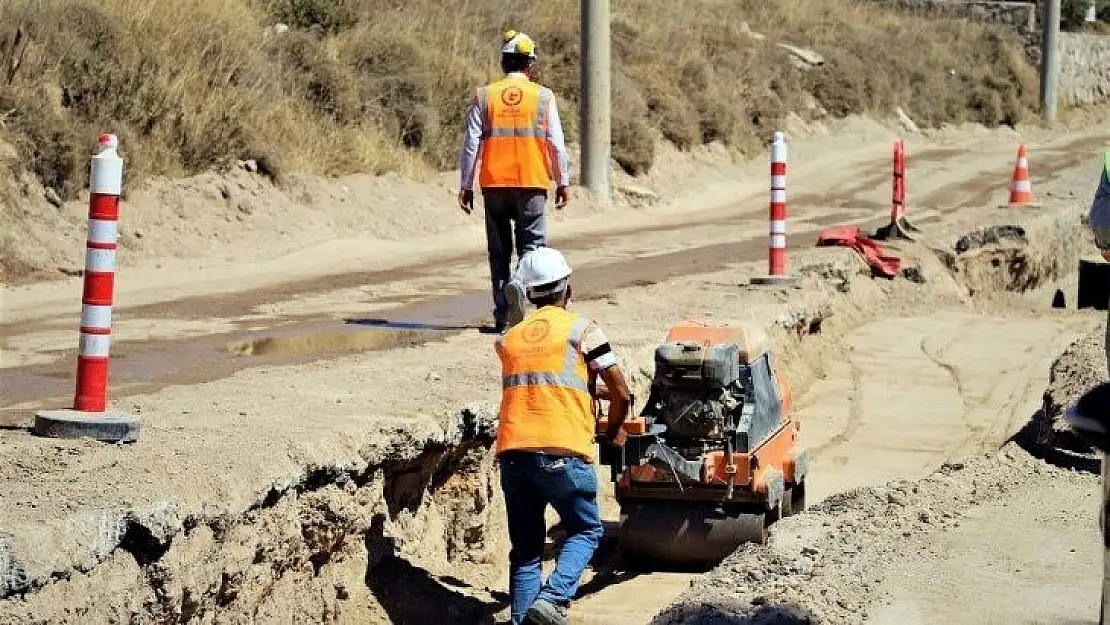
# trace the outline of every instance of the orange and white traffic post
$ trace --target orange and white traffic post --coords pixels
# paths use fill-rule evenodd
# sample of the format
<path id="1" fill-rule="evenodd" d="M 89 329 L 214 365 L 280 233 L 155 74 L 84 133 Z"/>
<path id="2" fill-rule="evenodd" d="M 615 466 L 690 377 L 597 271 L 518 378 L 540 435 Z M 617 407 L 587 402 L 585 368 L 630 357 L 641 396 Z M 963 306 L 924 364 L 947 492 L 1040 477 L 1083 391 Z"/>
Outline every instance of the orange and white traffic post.
<path id="1" fill-rule="evenodd" d="M 1013 207 L 1030 205 L 1034 203 L 1029 167 L 1028 156 L 1025 145 L 1020 144 L 1010 187 L 1009 206 Z"/>
<path id="2" fill-rule="evenodd" d="M 113 302 L 117 261 L 119 207 L 123 181 L 123 160 L 118 154 L 118 138 L 112 134 L 101 134 L 98 140 L 98 151 L 92 158 L 90 173 L 90 193 L 79 347 L 77 359 L 76 391 L 72 410 L 44 411 L 37 414 L 34 429 L 36 434 L 68 438 L 89 437 L 108 442 L 132 442 L 138 439 L 139 418 L 109 411 L 107 398 Z"/>
<path id="3" fill-rule="evenodd" d="M 784 132 L 775 131 L 770 152 L 769 236 L 768 275 L 751 279 L 751 284 L 793 286 L 798 284 L 798 277 L 787 274 L 787 238 L 786 233 L 787 199 L 786 190 L 788 151 Z"/>

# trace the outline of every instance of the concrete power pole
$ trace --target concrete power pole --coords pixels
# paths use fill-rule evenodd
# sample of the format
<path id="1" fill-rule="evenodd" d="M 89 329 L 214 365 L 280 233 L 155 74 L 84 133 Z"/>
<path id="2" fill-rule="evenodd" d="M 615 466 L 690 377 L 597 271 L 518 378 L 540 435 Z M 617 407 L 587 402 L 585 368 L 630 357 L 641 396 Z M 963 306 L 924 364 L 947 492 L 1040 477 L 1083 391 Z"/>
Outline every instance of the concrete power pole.
<path id="1" fill-rule="evenodd" d="M 1057 94 L 1060 68 L 1058 46 L 1061 16 L 1061 0 L 1046 0 L 1043 18 L 1042 42 L 1041 81 L 1041 96 L 1042 114 L 1046 123 L 1051 124 L 1056 123 L 1057 113 Z"/>
<path id="2" fill-rule="evenodd" d="M 611 135 L 610 46 L 610 21 L 609 0 L 581 0 L 581 140 L 582 182 L 604 206 L 609 206 Z"/>

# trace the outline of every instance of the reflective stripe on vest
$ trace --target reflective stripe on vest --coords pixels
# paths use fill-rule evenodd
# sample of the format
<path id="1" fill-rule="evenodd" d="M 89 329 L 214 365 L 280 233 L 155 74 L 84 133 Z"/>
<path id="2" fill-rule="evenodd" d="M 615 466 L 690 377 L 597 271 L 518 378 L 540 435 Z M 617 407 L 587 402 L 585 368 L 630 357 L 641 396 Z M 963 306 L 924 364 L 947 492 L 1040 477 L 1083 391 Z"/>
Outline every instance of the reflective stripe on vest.
<path id="1" fill-rule="evenodd" d="M 498 451 L 522 448 L 534 449 L 557 448 L 566 449 L 588 458 L 593 456 L 594 416 L 592 410 L 592 400 L 587 387 L 588 371 L 580 351 L 581 337 L 589 320 L 557 307 L 546 307 L 531 314 L 507 333 L 497 349 L 503 365 L 501 410 L 498 431 Z"/>
<path id="2" fill-rule="evenodd" d="M 549 111 L 553 95 L 551 91 L 524 78 L 510 77 L 478 90 L 477 98 L 484 123 L 482 135 L 483 143 L 478 183 L 483 187 L 549 188 L 551 183 L 548 135 Z"/>

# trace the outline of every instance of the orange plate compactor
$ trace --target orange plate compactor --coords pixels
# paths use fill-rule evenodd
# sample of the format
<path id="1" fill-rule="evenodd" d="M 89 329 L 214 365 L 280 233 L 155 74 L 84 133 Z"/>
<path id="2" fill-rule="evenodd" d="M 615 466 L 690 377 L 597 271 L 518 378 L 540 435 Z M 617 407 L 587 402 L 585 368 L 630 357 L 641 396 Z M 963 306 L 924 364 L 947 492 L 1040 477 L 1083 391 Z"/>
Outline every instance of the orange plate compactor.
<path id="1" fill-rule="evenodd" d="M 797 446 L 799 423 L 791 417 L 791 394 L 783 374 L 777 370 L 763 333 L 752 326 L 709 326 L 691 322 L 672 327 L 664 343 L 655 350 L 655 370 L 648 398 L 639 416 L 629 416 L 624 426 L 630 437 L 622 450 L 602 445 L 599 462 L 610 467 L 621 512 L 618 547 L 625 560 L 675 567 L 700 569 L 714 566 L 745 542 L 764 542 L 770 523 L 804 509 L 805 485 L 809 454 Z M 608 422 L 601 407 L 607 404 L 604 390 L 599 389 L 598 432 L 604 432 Z"/>

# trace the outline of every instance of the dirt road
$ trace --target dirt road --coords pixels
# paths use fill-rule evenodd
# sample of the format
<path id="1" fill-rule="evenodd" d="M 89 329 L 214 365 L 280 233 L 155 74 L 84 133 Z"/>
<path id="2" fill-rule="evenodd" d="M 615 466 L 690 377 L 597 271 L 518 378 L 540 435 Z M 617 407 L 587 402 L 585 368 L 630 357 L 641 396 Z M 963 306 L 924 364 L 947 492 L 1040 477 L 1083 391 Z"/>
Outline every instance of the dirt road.
<path id="1" fill-rule="evenodd" d="M 193 384 L 222 377 L 247 366 L 293 364 L 333 354 L 386 349 L 442 337 L 454 328 L 478 325 L 488 315 L 484 259 L 457 246 L 440 249 L 432 266 L 428 254 L 393 254 L 391 268 L 331 273 L 275 283 L 301 256 L 287 256 L 258 287 L 228 294 L 236 269 L 217 289 L 201 290 L 210 285 L 209 271 L 156 276 L 142 267 L 121 276 L 113 340 L 113 377 L 116 396 L 152 391 L 168 384 Z M 611 221 L 602 229 L 588 219 L 570 224 L 552 243 L 566 250 L 577 269 L 579 292 L 586 297 L 617 288 L 713 270 L 765 257 L 765 207 L 750 190 L 739 203 L 716 200 L 716 206 L 703 210 L 686 198 L 644 219 Z M 4 320 L 0 326 L 0 386 L 5 392 L 0 417 L 12 423 L 32 407 L 59 406 L 69 401 L 74 351 L 73 289 L 53 284 L 17 289 L 5 296 Z M 889 162 L 855 148 L 835 170 L 852 169 L 850 178 L 820 170 L 818 164 L 835 162 L 823 153 L 812 159 L 796 156 L 799 171 L 792 180 L 790 246 L 808 246 L 821 227 L 849 222 L 879 226 L 889 210 Z M 987 203 L 1005 193 L 1013 146 L 1001 141 L 987 146 L 925 147 L 910 154 L 912 208 L 915 221 L 926 225 L 961 207 Z M 1033 176 L 1036 183 L 1048 181 L 1055 173 L 1083 162 L 1106 137 L 1087 133 L 1055 137 L 1038 147 Z M 393 321 L 397 332 L 385 334 L 358 322 L 372 319 Z M 320 272 L 354 258 L 344 255 L 346 246 L 336 246 L 338 253 L 328 264 L 315 263 Z M 167 291 L 164 282 L 180 283 Z"/>
<path id="2" fill-rule="evenodd" d="M 144 415 L 143 443 L 125 448 L 35 439 L 21 428 L 35 408 L 69 400 L 74 282 L 6 290 L 3 331 L 3 417 L 11 425 L 0 431 L 0 543 L 34 591 L 26 603 L 0 602 L 0 614 L 15 622 L 51 616 L 62 622 L 98 617 L 128 618 L 136 604 L 178 619 L 184 613 L 399 622 L 426 614 L 428 592 L 442 599 L 444 622 L 473 623 L 503 608 L 505 550 L 498 492 L 475 450 L 481 429 L 460 405 L 492 404 L 497 398 L 496 365 L 484 335 L 421 325 L 473 323 L 484 315 L 484 265 L 473 244 L 458 244 L 473 231 L 401 248 L 366 253 L 348 240 L 323 257 L 319 245 L 247 267 L 161 273 L 140 264 L 122 278 L 112 396 L 122 409 Z M 567 248 L 582 294 L 577 309 L 603 320 L 638 386 L 644 385 L 652 351 L 670 324 L 683 318 L 756 321 L 770 327 L 798 386 L 804 440 L 817 451 L 812 497 L 924 475 L 952 458 L 991 449 L 1003 441 L 1035 410 L 1052 359 L 1073 339 L 1099 323 L 1098 314 L 1046 308 L 1049 300 L 974 301 L 932 249 L 949 250 L 956 235 L 985 224 L 1021 223 L 1030 238 L 1020 267 L 1036 287 L 1052 289 L 1061 277 L 1052 262 L 1073 263 L 1079 228 L 1076 208 L 1092 190 L 1098 161 L 1091 156 L 1110 136 L 1107 128 L 1038 140 L 1032 145 L 1035 188 L 1044 205 L 1027 209 L 1003 208 L 1016 139 L 1006 132 L 942 136 L 923 143 L 909 177 L 911 216 L 927 229 L 925 244 L 890 245 L 925 281 L 873 279 L 850 250 L 810 248 L 818 227 L 880 218 L 886 214 L 888 131 L 837 138 L 841 152 L 818 151 L 835 140 L 821 137 L 792 151 L 792 271 L 805 271 L 803 289 L 781 293 L 737 286 L 765 270 L 764 164 L 741 167 L 730 199 L 705 208 L 696 195 L 652 209 L 567 218 L 553 243 Z M 691 586 L 716 579 L 663 574 L 635 575 L 601 568 L 574 609 L 593 623 L 644 622 Z M 931 595 L 899 595 L 893 587 L 884 594 L 903 615 L 940 601 Z M 390 319 L 388 332 L 342 321 L 345 317 Z M 372 573 L 404 565 L 408 587 Z M 1080 480 L 1059 502 L 1073 502 L 1087 483 Z M 465 439 L 468 454 L 444 453 Z M 1077 547 L 1076 563 L 1091 556 Z"/>

